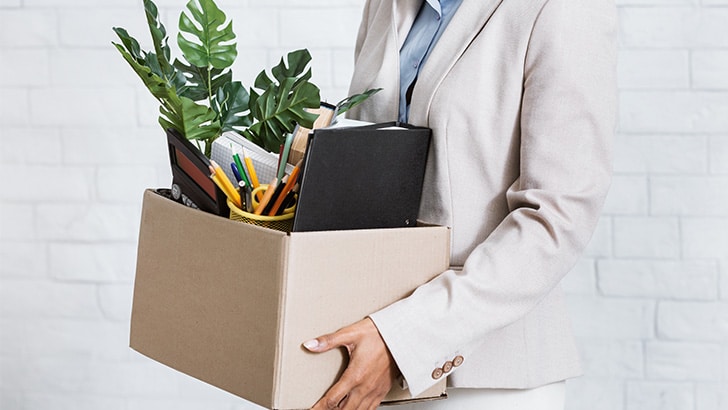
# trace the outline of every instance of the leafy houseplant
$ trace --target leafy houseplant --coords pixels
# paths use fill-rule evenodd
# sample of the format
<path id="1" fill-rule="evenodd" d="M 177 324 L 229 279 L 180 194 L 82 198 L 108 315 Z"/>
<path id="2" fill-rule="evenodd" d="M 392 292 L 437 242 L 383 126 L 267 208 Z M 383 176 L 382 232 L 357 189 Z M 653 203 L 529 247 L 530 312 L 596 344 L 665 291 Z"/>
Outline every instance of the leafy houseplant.
<path id="1" fill-rule="evenodd" d="M 154 51 L 142 51 L 138 41 L 123 28 L 113 27 L 122 44 L 113 43 L 160 104 L 159 124 L 165 129 L 172 128 L 188 139 L 204 144 L 204 154 L 209 157 L 213 141 L 226 131 L 236 130 L 250 140 L 270 151 L 277 151 L 286 134 L 292 132 L 296 124 L 311 129 L 318 115 L 306 111 L 320 106 L 320 89 L 311 82 L 310 53 L 304 49 L 291 52 L 271 69 L 272 78 L 264 70 L 256 77 L 253 87 L 246 89 L 240 81 L 233 81 L 231 67 L 238 56 L 232 24 L 212 0 L 190 0 L 180 15 L 177 41 L 184 58 L 172 60 L 166 29 L 160 19 L 157 6 L 152 0 L 143 0 L 147 23 L 153 43 Z M 360 103 L 379 89 L 346 98 L 337 105 L 339 114 Z"/>

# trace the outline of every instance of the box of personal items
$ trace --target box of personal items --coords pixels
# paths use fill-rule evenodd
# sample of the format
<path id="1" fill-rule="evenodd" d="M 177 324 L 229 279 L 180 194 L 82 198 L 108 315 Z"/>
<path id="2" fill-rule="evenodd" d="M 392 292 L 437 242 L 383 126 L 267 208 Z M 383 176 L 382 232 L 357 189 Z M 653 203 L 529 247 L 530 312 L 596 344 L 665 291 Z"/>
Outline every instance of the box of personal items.
<path id="1" fill-rule="evenodd" d="M 331 105 L 321 102 L 318 88 L 310 82 L 310 54 L 305 49 L 292 52 L 271 70 L 272 76 L 263 70 L 249 90 L 231 79 L 230 66 L 235 59 L 234 33 L 223 12 L 210 0 L 191 1 L 181 15 L 178 42 L 186 61 L 171 61 L 166 32 L 153 1 L 143 1 L 155 51 L 146 53 L 123 28 L 114 28 L 121 41 L 117 48 L 160 103 L 160 122 L 166 134 L 172 181 L 169 187 L 144 191 L 131 321 L 130 347 L 165 365 L 269 409 L 308 409 L 333 385 L 347 365 L 348 357 L 343 349 L 313 355 L 301 343 L 353 323 L 405 296 L 449 267 L 449 231 L 446 227 L 427 226 L 417 221 L 431 130 L 399 123 L 365 124 L 340 118 L 342 113 L 378 91 L 373 89 Z M 384 401 L 391 404 L 446 397 L 444 380 L 414 399 L 399 380 Z M 205 22 L 218 20 L 215 27 L 206 27 Z"/>

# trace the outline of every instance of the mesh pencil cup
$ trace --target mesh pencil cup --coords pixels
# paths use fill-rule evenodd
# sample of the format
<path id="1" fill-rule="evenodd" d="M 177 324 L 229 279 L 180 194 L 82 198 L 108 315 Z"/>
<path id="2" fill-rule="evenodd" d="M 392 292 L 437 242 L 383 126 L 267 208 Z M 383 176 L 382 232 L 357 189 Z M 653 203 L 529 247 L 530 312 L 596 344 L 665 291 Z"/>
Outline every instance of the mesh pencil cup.
<path id="1" fill-rule="evenodd" d="M 285 232 L 290 232 L 292 228 L 295 209 L 295 205 L 285 209 L 281 215 L 272 216 L 262 215 L 258 215 L 244 211 L 239 208 L 229 200 L 227 202 L 230 209 L 230 219 L 233 220 Z M 252 192 L 252 197 L 253 207 L 256 208 L 259 204 L 256 198 L 257 192 L 263 192 L 268 189 L 268 184 L 262 184 Z"/>

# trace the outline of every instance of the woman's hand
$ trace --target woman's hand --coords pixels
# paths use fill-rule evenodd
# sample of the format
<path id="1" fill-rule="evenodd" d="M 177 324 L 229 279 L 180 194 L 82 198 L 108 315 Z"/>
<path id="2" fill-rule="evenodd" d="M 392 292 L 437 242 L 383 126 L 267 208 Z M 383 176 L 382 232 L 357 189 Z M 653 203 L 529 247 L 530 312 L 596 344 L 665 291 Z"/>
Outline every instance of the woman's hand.
<path id="1" fill-rule="evenodd" d="M 343 328 L 334 333 L 322 336 L 303 343 L 309 351 L 319 353 L 342 347 L 346 347 L 350 358 L 348 366 L 340 378 L 314 406 L 311 410 L 350 409 L 376 409 L 382 400 L 389 391 L 398 373 L 396 365 L 381 336 L 371 319 L 367 318 L 352 325 Z"/>

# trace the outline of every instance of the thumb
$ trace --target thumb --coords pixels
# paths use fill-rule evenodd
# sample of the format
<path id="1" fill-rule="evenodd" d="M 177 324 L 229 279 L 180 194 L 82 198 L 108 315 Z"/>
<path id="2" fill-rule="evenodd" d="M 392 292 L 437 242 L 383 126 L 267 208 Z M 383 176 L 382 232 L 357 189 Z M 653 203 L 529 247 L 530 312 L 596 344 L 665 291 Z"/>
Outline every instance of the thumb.
<path id="1" fill-rule="evenodd" d="M 319 353 L 324 352 L 340 347 L 344 344 L 340 340 L 340 332 L 324 335 L 314 339 L 309 340 L 303 343 L 303 345 L 308 351 Z"/>

